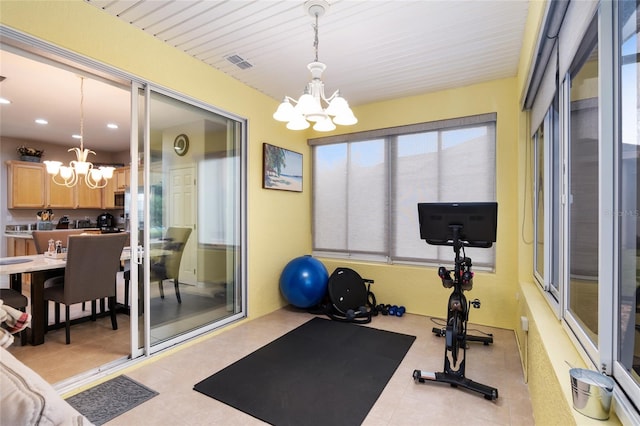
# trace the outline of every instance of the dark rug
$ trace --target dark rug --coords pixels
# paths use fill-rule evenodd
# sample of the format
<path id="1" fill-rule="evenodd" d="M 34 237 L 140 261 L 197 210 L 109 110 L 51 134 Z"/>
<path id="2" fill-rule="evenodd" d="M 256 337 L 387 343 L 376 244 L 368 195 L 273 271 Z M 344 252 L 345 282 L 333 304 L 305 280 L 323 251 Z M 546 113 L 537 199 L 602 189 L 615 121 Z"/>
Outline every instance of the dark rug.
<path id="1" fill-rule="evenodd" d="M 193 389 L 273 425 L 318 426 L 352 426 L 361 424 L 383 390 L 414 341 L 416 337 L 347 323 L 336 322 L 317 317 L 195 385 Z"/>
<path id="2" fill-rule="evenodd" d="M 178 318 L 185 318 L 208 311 L 226 304 L 226 299 L 224 294 L 212 297 L 190 293 L 181 289 L 181 295 L 182 303 L 178 303 L 172 286 L 167 285 L 165 291 L 165 298 L 155 297 L 150 299 L 151 319 L 151 326 L 153 327 L 174 321 Z"/>
<path id="3" fill-rule="evenodd" d="M 91 422 L 97 425 L 101 425 L 126 412 L 159 394 L 158 393 L 135 381 L 126 376 L 122 375 L 65 399 L 66 401 L 87 418 Z"/>

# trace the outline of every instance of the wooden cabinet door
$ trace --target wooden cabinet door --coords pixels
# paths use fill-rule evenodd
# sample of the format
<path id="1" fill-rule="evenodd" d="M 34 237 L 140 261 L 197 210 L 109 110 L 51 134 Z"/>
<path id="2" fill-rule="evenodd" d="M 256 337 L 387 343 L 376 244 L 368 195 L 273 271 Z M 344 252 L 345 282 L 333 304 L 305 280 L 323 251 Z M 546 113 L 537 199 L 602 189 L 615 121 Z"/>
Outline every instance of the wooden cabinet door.
<path id="1" fill-rule="evenodd" d="M 102 209 L 102 201 L 103 195 L 102 189 L 92 189 L 86 186 L 84 179 L 80 180 L 76 186 L 77 208 L 93 208 Z"/>
<path id="2" fill-rule="evenodd" d="M 115 203 L 114 195 L 117 190 L 117 169 L 114 173 L 113 178 L 108 181 L 106 186 L 102 189 L 103 197 L 103 208 L 108 209 L 112 209 L 116 208 Z"/>
<path id="3" fill-rule="evenodd" d="M 9 161 L 7 170 L 8 196 L 8 208 L 42 208 L 46 206 L 45 191 L 45 183 L 46 171 L 43 165 L 39 163 L 35 163 L 15 161 Z"/>
<path id="4" fill-rule="evenodd" d="M 130 167 L 124 167 L 116 170 L 114 177 L 117 181 L 117 190 L 122 191 L 126 190 L 129 186 L 130 176 Z"/>
<path id="5" fill-rule="evenodd" d="M 76 207 L 75 198 L 75 188 L 56 184 L 48 174 L 45 178 L 47 182 L 46 189 L 47 187 L 47 206 L 51 208 L 67 208 L 72 209 Z"/>
<path id="6" fill-rule="evenodd" d="M 31 239 L 25 239 L 25 247 L 26 255 L 34 255 L 38 254 L 36 249 L 34 241 Z"/>

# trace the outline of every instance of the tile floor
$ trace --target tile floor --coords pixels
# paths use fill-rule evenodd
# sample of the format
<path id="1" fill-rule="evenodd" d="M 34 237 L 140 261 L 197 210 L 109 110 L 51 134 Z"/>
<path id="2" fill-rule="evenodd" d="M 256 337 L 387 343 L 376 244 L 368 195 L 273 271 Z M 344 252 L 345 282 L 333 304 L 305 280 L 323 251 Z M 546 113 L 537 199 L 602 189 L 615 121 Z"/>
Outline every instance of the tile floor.
<path id="1" fill-rule="evenodd" d="M 498 388 L 500 397 L 494 401 L 487 401 L 479 394 L 451 387 L 446 384 L 428 382 L 424 384 L 415 383 L 412 377 L 413 370 L 441 371 L 443 367 L 444 340 L 430 332 L 435 325 L 430 318 L 408 314 L 401 318 L 377 316 L 370 325 L 377 328 L 418 336 L 414 343 L 363 424 L 371 426 L 396 425 L 534 425 L 528 389 L 524 379 L 513 331 L 470 325 L 470 334 L 475 334 L 472 329 L 494 334 L 494 344 L 486 346 L 471 342 L 467 353 L 466 378 Z M 157 357 L 152 361 L 136 367 L 124 374 L 159 392 L 158 396 L 107 423 L 107 426 L 130 425 L 258 425 L 264 423 L 248 415 L 193 390 L 194 384 L 291 330 L 310 319 L 310 315 L 286 307 L 261 318 Z"/>

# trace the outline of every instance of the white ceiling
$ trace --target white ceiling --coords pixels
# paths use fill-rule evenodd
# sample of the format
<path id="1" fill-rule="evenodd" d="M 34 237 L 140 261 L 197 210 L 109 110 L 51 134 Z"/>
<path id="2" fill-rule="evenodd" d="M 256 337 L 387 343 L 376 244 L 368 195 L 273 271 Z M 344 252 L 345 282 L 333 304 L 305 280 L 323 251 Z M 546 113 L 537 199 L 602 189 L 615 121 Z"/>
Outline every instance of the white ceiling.
<path id="1" fill-rule="evenodd" d="M 516 75 L 529 0 L 391 0 L 333 0 L 326 14 L 319 18 L 318 59 L 328 65 L 323 77 L 327 94 L 339 89 L 351 106 L 468 85 Z M 307 14 L 303 1 L 284 0 L 170 1 L 146 0 L 85 0 L 90 4 L 193 56 L 277 100 L 286 95 L 297 98 L 310 78 L 306 65 L 315 59 L 313 18 Z M 42 75 L 34 69 L 26 81 L 18 81 L 25 72 L 17 69 L 25 63 L 12 63 L 6 51 L 0 58 L 0 74 L 8 78 L 0 84 L 0 97 L 10 93 L 13 79 L 25 95 L 15 94 L 34 104 L 20 114 L 31 113 L 50 104 L 55 109 L 51 114 L 61 113 L 60 120 L 79 128 L 79 79 L 73 73 L 48 71 Z M 129 102 L 127 93 L 110 85 L 103 88 L 117 98 L 114 109 L 109 108 L 111 94 L 97 93 L 94 107 L 90 86 L 99 82 L 85 81 L 85 140 L 89 141 L 93 134 L 94 149 L 114 149 L 107 146 L 128 145 L 128 126 L 122 142 L 114 142 L 114 132 L 98 138 L 105 120 L 128 120 Z M 19 127 L 2 106 L 0 110 L 0 132 L 16 137 L 33 137 L 28 119 Z M 55 132 L 50 125 L 45 136 L 55 138 L 54 142 L 69 144 L 69 131 Z M 44 97 L 53 87 L 66 87 L 67 95 L 53 101 Z M 229 55 L 237 55 L 253 66 L 242 70 L 226 59 Z M 57 77 L 66 79 L 67 83 L 57 83 Z"/>

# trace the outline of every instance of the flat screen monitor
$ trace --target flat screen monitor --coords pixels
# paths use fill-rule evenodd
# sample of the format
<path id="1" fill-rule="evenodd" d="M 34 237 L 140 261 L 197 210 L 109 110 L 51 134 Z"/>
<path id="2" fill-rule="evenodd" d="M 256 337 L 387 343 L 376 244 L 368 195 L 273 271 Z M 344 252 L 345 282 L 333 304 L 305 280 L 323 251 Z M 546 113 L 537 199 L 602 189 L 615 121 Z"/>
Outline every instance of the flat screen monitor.
<path id="1" fill-rule="evenodd" d="M 496 240 L 497 216 L 497 202 L 460 202 L 458 203 L 418 203 L 418 210 L 420 229 L 420 237 L 429 244 L 436 245 L 454 245 L 454 228 L 458 228 L 458 237 L 464 246 L 489 248 Z"/>

